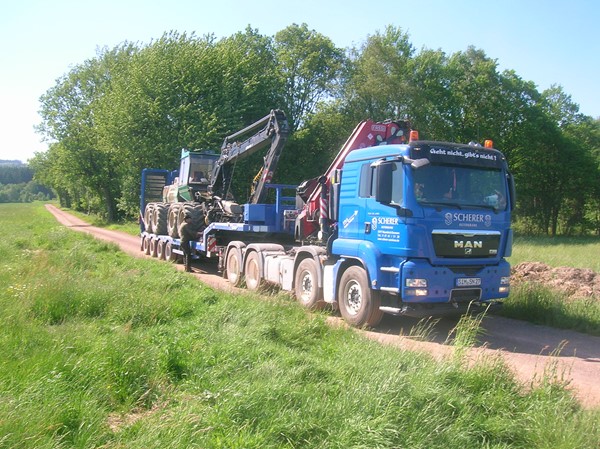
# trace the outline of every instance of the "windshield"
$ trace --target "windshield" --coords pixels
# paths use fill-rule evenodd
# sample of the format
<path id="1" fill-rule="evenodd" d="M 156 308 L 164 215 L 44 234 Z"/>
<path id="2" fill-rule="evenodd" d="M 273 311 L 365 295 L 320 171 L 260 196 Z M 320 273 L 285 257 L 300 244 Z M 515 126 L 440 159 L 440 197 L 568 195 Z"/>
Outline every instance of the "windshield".
<path id="1" fill-rule="evenodd" d="M 204 183 L 208 183 L 210 179 L 215 162 L 216 158 L 214 156 L 204 155 L 190 155 L 190 177 L 189 182 Z"/>
<path id="2" fill-rule="evenodd" d="M 417 201 L 421 204 L 447 205 L 458 207 L 492 208 L 496 210 L 504 210 L 507 204 L 506 197 L 506 178 L 501 170 L 493 169 L 488 169 L 472 167 L 437 165 L 432 164 L 412 171 L 414 176 L 414 190 Z"/>

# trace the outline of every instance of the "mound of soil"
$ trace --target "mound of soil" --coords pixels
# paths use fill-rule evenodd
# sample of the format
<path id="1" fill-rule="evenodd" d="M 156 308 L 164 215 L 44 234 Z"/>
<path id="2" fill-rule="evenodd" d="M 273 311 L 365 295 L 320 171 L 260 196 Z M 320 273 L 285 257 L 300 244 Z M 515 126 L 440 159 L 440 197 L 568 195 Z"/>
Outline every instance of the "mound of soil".
<path id="1" fill-rule="evenodd" d="M 600 301 L 600 273 L 597 273 L 592 270 L 568 267 L 551 267 L 545 264 L 538 262 L 522 262 L 512 268 L 512 283 L 516 285 L 524 283 L 538 283 L 564 294 L 568 297 L 573 299 L 584 298 L 596 298 Z"/>

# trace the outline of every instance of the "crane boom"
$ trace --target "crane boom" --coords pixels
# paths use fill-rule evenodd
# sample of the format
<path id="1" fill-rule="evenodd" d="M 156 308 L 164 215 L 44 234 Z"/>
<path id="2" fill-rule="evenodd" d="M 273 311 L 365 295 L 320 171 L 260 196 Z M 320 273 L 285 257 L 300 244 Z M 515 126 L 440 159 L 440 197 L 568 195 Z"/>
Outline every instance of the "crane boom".
<path id="1" fill-rule="evenodd" d="M 229 192 L 235 163 L 239 160 L 245 158 L 270 145 L 268 152 L 265 156 L 261 174 L 254 186 L 253 191 L 248 202 L 250 204 L 257 204 L 264 200 L 265 191 L 264 187 L 271 179 L 289 134 L 289 126 L 284 112 L 280 110 L 272 110 L 268 115 L 238 132 L 226 137 L 221 148 L 221 155 L 213 169 L 209 188 L 209 192 L 214 196 L 225 198 Z M 254 132 L 254 134 L 242 141 L 236 140 Z"/>

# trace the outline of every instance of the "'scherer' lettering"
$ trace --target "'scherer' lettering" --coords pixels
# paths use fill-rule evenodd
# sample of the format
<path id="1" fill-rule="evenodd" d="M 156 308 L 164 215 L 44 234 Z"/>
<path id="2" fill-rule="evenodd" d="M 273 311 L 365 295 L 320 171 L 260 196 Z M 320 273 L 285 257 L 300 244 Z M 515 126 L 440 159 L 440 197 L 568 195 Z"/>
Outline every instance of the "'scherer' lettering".
<path id="1" fill-rule="evenodd" d="M 454 213 L 453 216 L 453 220 L 456 221 L 479 222 L 484 222 L 485 218 L 486 217 L 482 214 L 481 214 L 459 213 Z"/>

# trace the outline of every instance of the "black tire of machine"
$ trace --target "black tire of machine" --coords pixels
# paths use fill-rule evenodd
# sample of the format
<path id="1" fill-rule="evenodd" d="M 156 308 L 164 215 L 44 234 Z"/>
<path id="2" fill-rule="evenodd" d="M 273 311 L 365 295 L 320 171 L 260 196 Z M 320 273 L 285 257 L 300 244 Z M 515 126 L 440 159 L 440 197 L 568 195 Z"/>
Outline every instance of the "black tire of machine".
<path id="1" fill-rule="evenodd" d="M 154 209 L 152 216 L 152 221 L 153 233 L 160 235 L 167 235 L 167 225 L 168 221 L 169 205 L 165 203 L 156 203 Z"/>

